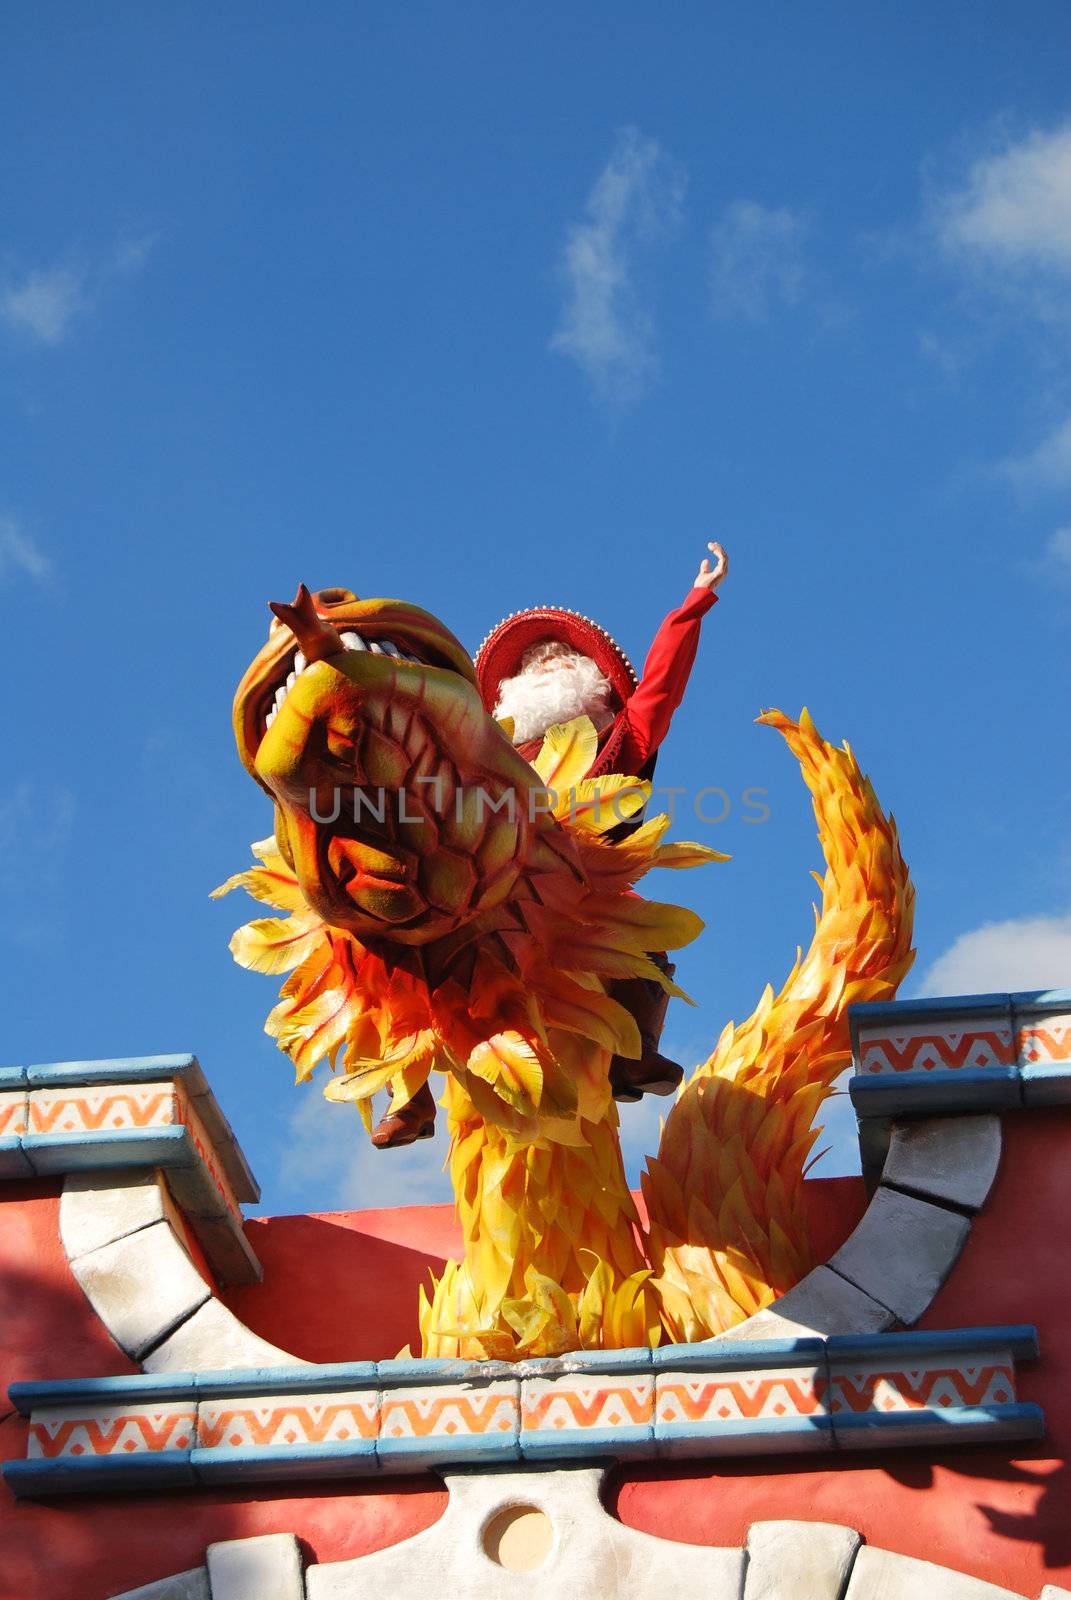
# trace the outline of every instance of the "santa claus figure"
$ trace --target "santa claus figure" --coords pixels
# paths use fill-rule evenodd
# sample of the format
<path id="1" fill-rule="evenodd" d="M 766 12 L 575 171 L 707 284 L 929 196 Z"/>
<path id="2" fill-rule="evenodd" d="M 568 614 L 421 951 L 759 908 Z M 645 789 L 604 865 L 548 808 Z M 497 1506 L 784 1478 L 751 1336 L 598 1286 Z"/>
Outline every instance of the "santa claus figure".
<path id="1" fill-rule="evenodd" d="M 588 618 L 563 608 L 538 607 L 508 616 L 486 637 L 474 660 L 484 705 L 497 718 L 510 721 L 514 744 L 528 760 L 536 758 L 548 727 L 589 716 L 599 735 L 596 757 L 588 776 L 616 773 L 650 779 L 656 755 L 683 696 L 696 653 L 702 620 L 717 600 L 716 590 L 728 572 L 728 557 L 719 543 L 709 543 L 710 558 L 704 558 L 686 599 L 664 619 L 656 634 L 639 676 L 610 634 Z M 614 1056 L 610 1073 L 613 1096 L 620 1101 L 637 1101 L 646 1093 L 670 1095 L 680 1083 L 683 1069 L 659 1051 L 668 997 L 659 985 L 642 979 L 615 981 L 611 993 L 635 1016 L 643 1047 L 639 1060 Z M 379 1121 L 372 1138 L 377 1147 L 396 1147 L 433 1134 L 436 1105 L 427 1085 L 404 1106 Z M 664 955 L 655 958 L 670 977 L 675 970 Z"/>

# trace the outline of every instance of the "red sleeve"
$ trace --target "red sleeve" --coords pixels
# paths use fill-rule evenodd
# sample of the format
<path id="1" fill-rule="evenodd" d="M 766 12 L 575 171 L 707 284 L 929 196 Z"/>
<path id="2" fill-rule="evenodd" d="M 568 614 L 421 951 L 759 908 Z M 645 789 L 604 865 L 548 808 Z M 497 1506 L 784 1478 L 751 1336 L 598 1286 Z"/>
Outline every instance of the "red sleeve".
<path id="1" fill-rule="evenodd" d="M 703 618 L 716 602 L 717 597 L 713 590 L 693 586 L 682 604 L 667 616 L 659 628 L 646 658 L 640 680 L 625 709 L 627 730 L 621 751 L 629 758 L 624 770 L 637 771 L 658 748 L 667 734 L 673 713 L 681 702 L 695 657 Z"/>

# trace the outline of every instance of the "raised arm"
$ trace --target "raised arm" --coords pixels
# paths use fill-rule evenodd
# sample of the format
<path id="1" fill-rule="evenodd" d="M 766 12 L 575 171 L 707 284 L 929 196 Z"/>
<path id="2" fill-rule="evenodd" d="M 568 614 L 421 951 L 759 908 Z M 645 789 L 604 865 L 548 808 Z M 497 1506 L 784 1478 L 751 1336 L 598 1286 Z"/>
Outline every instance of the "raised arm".
<path id="1" fill-rule="evenodd" d="M 622 753 L 627 754 L 629 766 L 638 770 L 658 748 L 667 734 L 673 713 L 681 702 L 696 654 L 702 619 L 717 600 L 716 590 L 728 572 L 728 556 L 720 544 L 711 541 L 707 546 L 714 560 L 704 558 L 691 588 L 682 605 L 669 613 L 658 630 L 645 661 L 639 685 L 629 700 L 625 712 L 628 731 Z"/>

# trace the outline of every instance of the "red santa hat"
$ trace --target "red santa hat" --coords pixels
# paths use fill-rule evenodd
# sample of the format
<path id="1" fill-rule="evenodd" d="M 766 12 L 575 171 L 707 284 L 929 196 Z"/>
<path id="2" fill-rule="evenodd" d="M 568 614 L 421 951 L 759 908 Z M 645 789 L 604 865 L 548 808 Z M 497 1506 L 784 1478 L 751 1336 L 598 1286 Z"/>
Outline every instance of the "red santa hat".
<path id="1" fill-rule="evenodd" d="M 609 681 L 616 697 L 622 705 L 627 701 L 638 682 L 638 675 L 624 652 L 608 632 L 591 619 L 570 609 L 557 607 L 537 607 L 510 614 L 488 633 L 475 655 L 474 662 L 478 683 L 485 706 L 492 714 L 498 702 L 501 682 L 519 672 L 523 655 L 535 645 L 547 641 L 559 642 L 593 660 Z"/>

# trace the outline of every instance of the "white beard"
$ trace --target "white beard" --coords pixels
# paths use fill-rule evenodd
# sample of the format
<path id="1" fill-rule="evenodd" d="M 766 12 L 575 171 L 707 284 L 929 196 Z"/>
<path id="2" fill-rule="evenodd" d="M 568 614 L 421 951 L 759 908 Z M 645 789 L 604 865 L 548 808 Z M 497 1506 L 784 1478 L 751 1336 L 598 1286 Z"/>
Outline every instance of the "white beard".
<path id="1" fill-rule="evenodd" d="M 523 672 L 501 681 L 498 701 L 494 713 L 496 718 L 510 717 L 513 722 L 513 743 L 519 745 L 538 739 L 553 725 L 567 722 L 584 715 L 589 716 L 597 728 L 604 726 L 609 718 L 609 702 L 613 692 L 610 682 L 591 659 L 583 658 L 573 664 L 548 672 Z"/>

